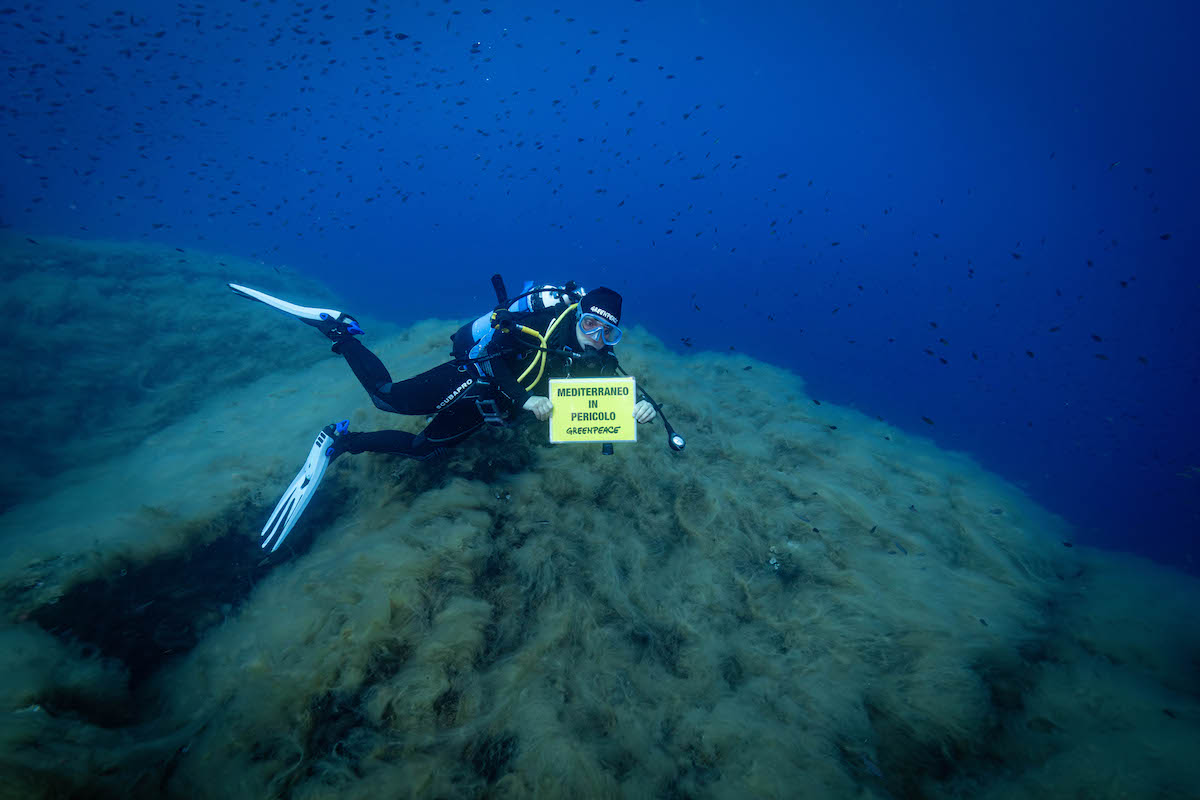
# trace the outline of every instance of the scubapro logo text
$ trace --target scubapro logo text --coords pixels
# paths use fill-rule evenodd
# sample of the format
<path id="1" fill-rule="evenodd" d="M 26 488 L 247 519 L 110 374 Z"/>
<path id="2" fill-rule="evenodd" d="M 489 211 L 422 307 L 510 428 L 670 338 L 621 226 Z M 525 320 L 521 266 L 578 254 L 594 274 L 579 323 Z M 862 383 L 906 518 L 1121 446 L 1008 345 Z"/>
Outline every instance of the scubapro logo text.
<path id="1" fill-rule="evenodd" d="M 436 406 L 436 409 L 440 411 L 446 406 L 453 402 L 463 391 L 473 384 L 473 379 L 468 379 L 460 385 L 448 396 Z"/>

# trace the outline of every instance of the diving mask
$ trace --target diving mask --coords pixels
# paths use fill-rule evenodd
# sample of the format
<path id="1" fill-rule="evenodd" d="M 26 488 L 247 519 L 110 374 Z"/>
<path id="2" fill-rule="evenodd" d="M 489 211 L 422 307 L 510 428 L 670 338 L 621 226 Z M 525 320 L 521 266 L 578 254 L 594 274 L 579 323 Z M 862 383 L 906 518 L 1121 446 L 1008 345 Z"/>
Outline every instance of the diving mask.
<path id="1" fill-rule="evenodd" d="M 589 313 L 581 313 L 579 320 L 579 326 L 584 335 L 596 342 L 609 346 L 615 345 L 621 340 L 622 334 L 620 328 L 610 323 L 597 315 Z"/>

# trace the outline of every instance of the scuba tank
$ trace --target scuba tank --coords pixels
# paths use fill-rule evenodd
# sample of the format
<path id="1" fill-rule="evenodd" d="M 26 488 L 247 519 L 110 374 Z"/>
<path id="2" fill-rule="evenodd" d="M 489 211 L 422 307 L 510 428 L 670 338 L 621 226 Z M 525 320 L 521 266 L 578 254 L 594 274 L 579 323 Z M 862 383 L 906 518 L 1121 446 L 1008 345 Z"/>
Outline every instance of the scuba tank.
<path id="1" fill-rule="evenodd" d="M 534 312 L 557 306 L 565 306 L 575 302 L 584 294 L 584 290 L 573 282 L 560 286 L 549 284 L 536 284 L 532 281 L 526 281 L 520 294 L 510 300 L 505 295 L 503 281 L 498 282 L 494 278 L 493 283 L 496 289 L 499 306 L 460 328 L 452 337 L 452 355 L 456 358 L 472 363 L 483 377 L 493 375 L 490 363 L 486 358 L 488 348 L 496 329 L 493 322 L 495 312 L 505 310 L 513 314 Z"/>

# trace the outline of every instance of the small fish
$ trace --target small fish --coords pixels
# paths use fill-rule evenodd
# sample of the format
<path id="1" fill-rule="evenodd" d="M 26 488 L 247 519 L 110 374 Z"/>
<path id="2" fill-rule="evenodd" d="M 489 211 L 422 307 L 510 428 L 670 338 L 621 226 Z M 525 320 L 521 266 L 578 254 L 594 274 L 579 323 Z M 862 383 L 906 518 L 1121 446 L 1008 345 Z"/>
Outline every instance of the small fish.
<path id="1" fill-rule="evenodd" d="M 988 625 L 987 621 L 983 618 L 979 618 L 979 622 L 984 626 L 987 627 Z"/>
<path id="2" fill-rule="evenodd" d="M 1062 543 L 1064 547 L 1069 548 L 1073 548 L 1073 543 L 1068 541 L 1063 541 Z"/>
<path id="3" fill-rule="evenodd" d="M 936 423 L 930 418 L 926 416 L 922 416 L 921 419 L 927 424 L 932 426 Z"/>
<path id="4" fill-rule="evenodd" d="M 750 371 L 752 368 L 752 366 L 745 366 L 743 369 L 743 371 Z"/>
<path id="5" fill-rule="evenodd" d="M 908 555 L 908 551 L 901 545 L 897 542 L 893 540 L 893 545 L 902 553 L 905 555 Z"/>
<path id="6" fill-rule="evenodd" d="M 996 507 L 998 508 L 993 508 L 989 509 L 989 513 L 993 515 L 999 515 L 1003 514 L 1003 509 Z"/>

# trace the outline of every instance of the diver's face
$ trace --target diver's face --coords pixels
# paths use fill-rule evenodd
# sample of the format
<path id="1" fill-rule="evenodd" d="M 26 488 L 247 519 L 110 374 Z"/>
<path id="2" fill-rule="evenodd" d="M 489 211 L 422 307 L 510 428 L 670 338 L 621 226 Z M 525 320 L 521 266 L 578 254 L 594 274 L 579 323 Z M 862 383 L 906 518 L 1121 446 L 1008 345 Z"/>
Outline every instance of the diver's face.
<path id="1" fill-rule="evenodd" d="M 602 342 L 598 341 L 590 336 L 586 335 L 581 326 L 581 322 L 577 320 L 576 327 L 576 337 L 582 352 L 582 350 L 589 348 L 597 350 L 601 349 L 603 346 Z"/>

